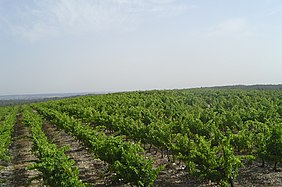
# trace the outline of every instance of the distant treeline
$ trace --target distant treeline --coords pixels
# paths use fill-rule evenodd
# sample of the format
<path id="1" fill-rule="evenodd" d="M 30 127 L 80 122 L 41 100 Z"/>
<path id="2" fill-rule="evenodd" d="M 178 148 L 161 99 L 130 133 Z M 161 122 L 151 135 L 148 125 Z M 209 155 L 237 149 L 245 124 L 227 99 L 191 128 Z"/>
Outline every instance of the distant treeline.
<path id="1" fill-rule="evenodd" d="M 40 102 L 51 100 L 50 98 L 48 99 L 43 99 L 27 100 L 0 100 L 0 106 L 11 106 L 25 104 Z"/>
<path id="2" fill-rule="evenodd" d="M 59 97 L 49 98 L 35 99 L 19 100 L 0 100 L 0 106 L 12 106 L 25 104 L 36 103 L 41 102 L 54 100 L 58 100 L 64 98 L 71 98 L 76 96 L 71 96 L 73 97 Z"/>
<path id="3" fill-rule="evenodd" d="M 265 90 L 282 90 L 282 84 L 274 85 L 266 85 L 260 84 L 262 85 L 240 85 L 224 86 L 219 86 L 213 87 L 211 88 L 224 89 L 250 89 Z"/>

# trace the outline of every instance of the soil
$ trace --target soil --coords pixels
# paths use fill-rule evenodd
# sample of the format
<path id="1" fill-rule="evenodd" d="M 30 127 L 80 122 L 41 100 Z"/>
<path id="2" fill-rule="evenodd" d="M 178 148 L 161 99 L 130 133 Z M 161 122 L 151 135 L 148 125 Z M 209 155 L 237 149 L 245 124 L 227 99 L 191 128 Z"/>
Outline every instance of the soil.
<path id="1" fill-rule="evenodd" d="M 28 170 L 26 167 L 35 162 L 36 158 L 31 152 L 32 148 L 32 143 L 29 137 L 30 135 L 27 127 L 22 124 L 22 118 L 20 114 L 17 115 L 16 123 L 14 127 L 14 131 L 12 136 L 13 142 L 10 148 L 11 162 L 1 163 L 0 176 L 0 186 L 4 187 L 8 187 L 17 186 L 17 187 L 30 185 L 29 186 L 33 187 L 43 186 L 42 181 L 38 180 L 31 180 L 39 176 L 39 172 L 35 170 Z"/>
<path id="2" fill-rule="evenodd" d="M 69 135 L 65 132 L 46 122 L 43 125 L 43 130 L 46 135 L 51 142 L 54 143 L 59 147 L 68 146 L 70 150 L 66 151 L 66 155 L 75 161 L 75 165 L 79 171 L 79 178 L 90 186 L 106 186 L 110 185 L 110 176 L 112 175 L 107 172 L 108 164 L 98 159 L 95 159 L 95 155 L 94 155 L 77 140 L 72 136 Z"/>
<path id="3" fill-rule="evenodd" d="M 274 171 L 273 169 L 273 165 L 266 165 L 265 167 L 261 167 L 261 163 L 257 162 L 256 161 L 253 165 L 242 168 L 239 172 L 239 174 L 236 181 L 237 186 L 244 187 L 242 186 L 257 187 L 282 187 L 282 173 L 281 169 L 278 171 Z M 280 167 L 281 168 L 281 164 Z"/>
<path id="4" fill-rule="evenodd" d="M 192 178 L 184 169 L 185 167 L 183 163 L 176 163 L 168 162 L 168 158 L 162 158 L 161 154 L 158 151 L 157 154 L 152 155 L 149 153 L 145 155 L 151 155 L 153 159 L 155 161 L 155 165 L 165 164 L 166 166 L 164 170 L 160 172 L 158 177 L 155 182 L 154 186 L 164 187 L 168 186 L 175 187 L 185 187 L 189 186 L 194 187 L 215 187 L 220 185 L 210 181 L 200 181 Z M 280 171 L 273 171 L 273 165 L 266 165 L 265 167 L 261 167 L 261 163 L 257 161 L 251 165 L 247 165 L 239 170 L 238 175 L 234 183 L 235 187 L 282 187 L 282 169 L 280 163 Z"/>

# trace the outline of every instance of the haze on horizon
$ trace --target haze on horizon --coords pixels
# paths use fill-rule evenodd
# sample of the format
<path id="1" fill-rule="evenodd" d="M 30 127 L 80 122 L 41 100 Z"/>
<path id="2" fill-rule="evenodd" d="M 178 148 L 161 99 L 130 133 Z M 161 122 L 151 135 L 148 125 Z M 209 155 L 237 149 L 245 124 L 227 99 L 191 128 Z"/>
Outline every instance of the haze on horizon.
<path id="1" fill-rule="evenodd" d="M 245 84 L 282 84 L 282 1 L 276 0 L 239 0 L 235 1 L 215 0 L 120 0 L 13 0 L 0 0 L 0 95 L 39 93 L 60 93 L 160 89 L 184 88 L 220 85 Z"/>

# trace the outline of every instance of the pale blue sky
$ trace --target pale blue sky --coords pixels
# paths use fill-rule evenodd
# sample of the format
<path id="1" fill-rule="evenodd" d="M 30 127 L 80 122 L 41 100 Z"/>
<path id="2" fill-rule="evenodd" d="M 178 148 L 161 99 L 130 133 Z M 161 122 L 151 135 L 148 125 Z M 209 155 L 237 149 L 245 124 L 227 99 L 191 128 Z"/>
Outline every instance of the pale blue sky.
<path id="1" fill-rule="evenodd" d="M 183 88 L 220 85 L 269 83 L 274 84 L 282 83 L 282 1 L 278 0 L 155 0 L 26 0 L 0 0 L 0 95 L 7 94 L 41 93 L 110 91 Z"/>

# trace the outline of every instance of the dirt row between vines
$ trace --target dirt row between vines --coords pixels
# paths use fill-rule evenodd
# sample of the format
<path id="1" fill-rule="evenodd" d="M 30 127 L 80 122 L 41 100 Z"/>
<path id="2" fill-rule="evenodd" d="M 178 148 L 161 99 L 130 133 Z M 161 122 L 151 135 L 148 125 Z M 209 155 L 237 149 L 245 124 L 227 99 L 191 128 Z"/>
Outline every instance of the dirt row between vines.
<path id="1" fill-rule="evenodd" d="M 21 186 L 25 186 L 38 187 L 43 186 L 41 180 L 31 180 L 39 176 L 39 172 L 32 170 L 28 170 L 27 167 L 35 161 L 36 157 L 32 153 L 32 142 L 30 138 L 29 139 L 30 134 L 28 128 L 22 124 L 22 118 L 21 114 L 17 114 L 16 123 L 14 127 L 14 131 L 12 136 L 13 142 L 10 148 L 11 162 L 2 163 L 0 167 L 2 167 L 0 170 L 0 186 L 4 187 Z"/>
<path id="2" fill-rule="evenodd" d="M 55 144 L 59 147 L 67 146 L 70 149 L 66 151 L 66 155 L 75 161 L 74 165 L 78 168 L 79 172 L 79 177 L 83 182 L 87 183 L 91 186 L 106 186 L 110 185 L 110 176 L 112 175 L 107 172 L 108 164 L 98 159 L 95 159 L 95 156 L 77 140 L 73 136 L 69 135 L 64 131 L 57 128 L 53 125 L 49 124 L 48 122 L 44 122 L 43 126 L 43 130 L 46 136 L 48 137 L 49 141 Z"/>

